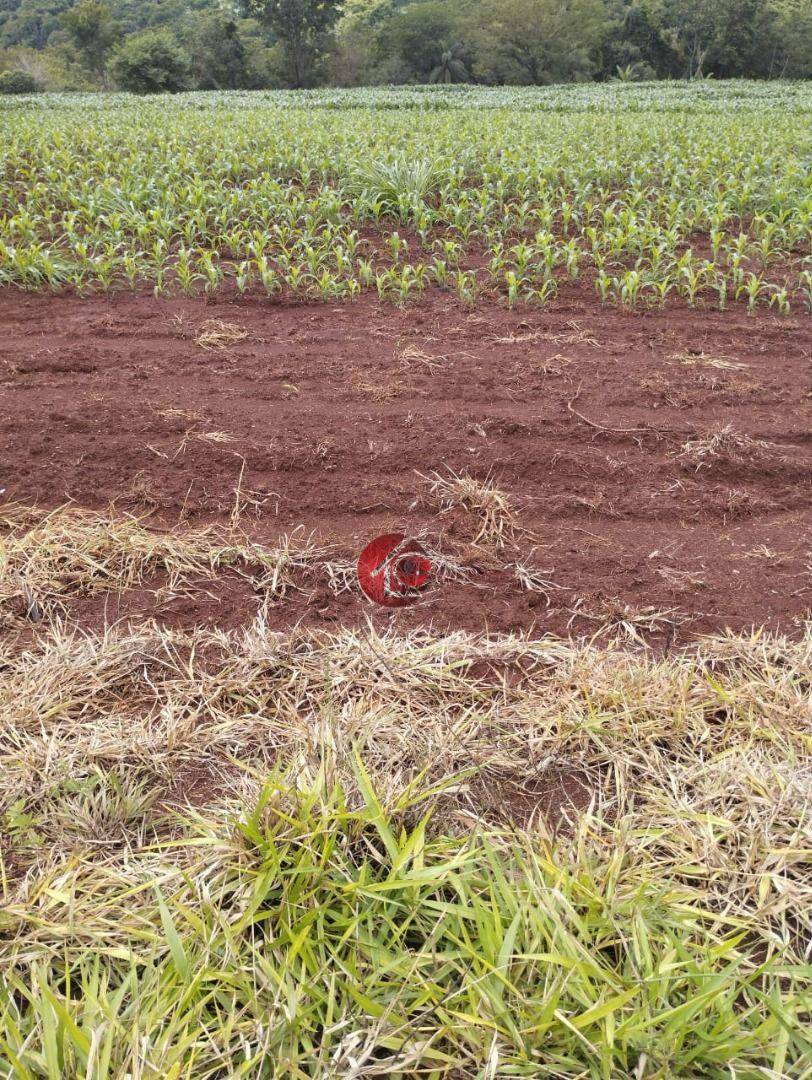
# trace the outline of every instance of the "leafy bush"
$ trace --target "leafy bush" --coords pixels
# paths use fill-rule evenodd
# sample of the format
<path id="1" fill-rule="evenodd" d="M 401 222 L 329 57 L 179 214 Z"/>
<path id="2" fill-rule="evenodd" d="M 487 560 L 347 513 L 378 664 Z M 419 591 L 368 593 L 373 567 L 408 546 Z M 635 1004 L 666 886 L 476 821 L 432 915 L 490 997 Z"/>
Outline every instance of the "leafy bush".
<path id="1" fill-rule="evenodd" d="M 171 32 L 165 29 L 151 29 L 127 38 L 111 59 L 110 70 L 115 81 L 122 89 L 144 94 L 181 91 L 187 87 L 189 78 L 189 59 Z"/>
<path id="2" fill-rule="evenodd" d="M 30 75 L 21 71 L 5 71 L 0 74 L 0 94 L 24 94 L 35 93 L 39 90 L 39 86 L 36 80 Z"/>

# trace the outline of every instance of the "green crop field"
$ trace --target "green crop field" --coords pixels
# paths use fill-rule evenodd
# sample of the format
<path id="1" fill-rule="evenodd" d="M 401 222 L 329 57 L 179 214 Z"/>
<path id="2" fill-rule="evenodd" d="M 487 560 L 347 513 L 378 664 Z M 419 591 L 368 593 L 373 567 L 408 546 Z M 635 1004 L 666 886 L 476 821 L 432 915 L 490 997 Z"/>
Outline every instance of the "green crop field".
<path id="1" fill-rule="evenodd" d="M 723 308 L 732 302 L 798 312 L 812 305 L 810 230 L 812 226 L 812 95 L 805 84 L 711 84 L 636 87 L 608 86 L 533 91 L 456 89 L 194 95 L 145 101 L 126 96 L 42 96 L 0 105 L 0 282 L 31 289 L 105 290 L 149 285 L 157 292 L 235 290 L 330 299 L 354 296 L 366 289 L 402 304 L 435 285 L 471 304 L 483 292 L 504 296 L 507 304 L 544 304 L 575 279 L 587 280 L 606 303 L 661 306 L 673 298 Z"/>

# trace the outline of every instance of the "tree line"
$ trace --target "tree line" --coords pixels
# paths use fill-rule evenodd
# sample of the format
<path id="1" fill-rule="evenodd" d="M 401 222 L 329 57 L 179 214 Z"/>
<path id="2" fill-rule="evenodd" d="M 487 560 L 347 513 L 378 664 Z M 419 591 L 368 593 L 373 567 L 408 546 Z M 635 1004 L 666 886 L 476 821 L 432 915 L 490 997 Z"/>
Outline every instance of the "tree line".
<path id="1" fill-rule="evenodd" d="M 123 89 L 139 92 L 424 83 L 544 84 L 609 79 L 634 81 L 669 78 L 812 78 L 812 0 L 233 0 L 0 0 L 0 91 Z"/>

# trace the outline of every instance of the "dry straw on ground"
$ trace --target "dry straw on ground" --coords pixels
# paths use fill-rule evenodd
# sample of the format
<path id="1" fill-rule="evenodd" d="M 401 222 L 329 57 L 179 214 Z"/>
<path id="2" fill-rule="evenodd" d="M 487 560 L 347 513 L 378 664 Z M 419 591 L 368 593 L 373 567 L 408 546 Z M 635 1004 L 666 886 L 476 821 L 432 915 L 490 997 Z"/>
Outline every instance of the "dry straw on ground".
<path id="1" fill-rule="evenodd" d="M 248 575 L 261 593 L 279 598 L 302 582 L 301 577 L 319 575 L 326 553 L 298 533 L 280 539 L 273 549 L 253 542 L 236 528 L 204 528 L 169 531 L 151 528 L 148 517 L 126 516 L 112 509 L 102 514 L 68 506 L 49 513 L 13 506 L 4 506 L 0 520 L 0 611 L 5 604 L 7 614 L 20 599 L 36 601 L 39 605 L 57 612 L 63 600 L 72 595 L 90 595 L 104 591 L 122 592 L 157 574 L 164 574 L 171 588 L 191 579 L 209 578 L 230 570 Z"/>
<path id="2" fill-rule="evenodd" d="M 458 474 L 449 469 L 443 474 L 434 472 L 428 476 L 420 476 L 427 486 L 423 496 L 424 501 L 439 508 L 442 515 L 456 510 L 471 518 L 472 543 L 501 546 L 514 537 L 519 529 L 517 511 L 510 495 L 500 489 L 492 475 L 478 479 L 464 472 Z"/>
<path id="3" fill-rule="evenodd" d="M 686 350 L 679 353 L 674 354 L 668 358 L 677 361 L 687 366 L 708 367 L 724 370 L 745 370 L 747 365 L 729 357 L 705 354 L 702 350 Z"/>
<path id="4" fill-rule="evenodd" d="M 727 424 L 715 431 L 686 441 L 675 455 L 684 463 L 695 467 L 697 471 L 704 467 L 708 467 L 714 460 L 733 462 L 783 460 L 784 456 L 781 448 L 772 443 L 754 438 L 748 434 L 736 431 L 731 425 Z"/>
<path id="5" fill-rule="evenodd" d="M 197 345 L 207 350 L 225 348 L 248 338 L 249 334 L 247 330 L 235 324 L 218 319 L 209 319 L 202 323 L 195 339 Z"/>

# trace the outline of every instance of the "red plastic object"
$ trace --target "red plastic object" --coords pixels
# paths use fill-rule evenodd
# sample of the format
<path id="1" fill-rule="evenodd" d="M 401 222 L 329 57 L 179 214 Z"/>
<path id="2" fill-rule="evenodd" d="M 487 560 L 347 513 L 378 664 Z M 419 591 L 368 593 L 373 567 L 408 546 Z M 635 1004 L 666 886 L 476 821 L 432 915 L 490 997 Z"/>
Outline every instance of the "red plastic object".
<path id="1" fill-rule="evenodd" d="M 401 534 L 393 533 L 378 537 L 365 547 L 358 559 L 357 569 L 359 583 L 364 593 L 370 600 L 383 606 L 393 608 L 409 606 L 417 601 L 430 580 L 432 565 L 423 547 L 416 540 L 409 540 Z"/>

